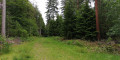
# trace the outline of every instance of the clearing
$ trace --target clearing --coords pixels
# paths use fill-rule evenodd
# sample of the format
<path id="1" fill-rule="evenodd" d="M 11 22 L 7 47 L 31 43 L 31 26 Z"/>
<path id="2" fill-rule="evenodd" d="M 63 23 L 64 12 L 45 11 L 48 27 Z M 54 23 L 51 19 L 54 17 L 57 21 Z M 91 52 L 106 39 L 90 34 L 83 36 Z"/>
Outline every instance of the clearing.
<path id="1" fill-rule="evenodd" d="M 74 45 L 69 45 L 64 43 L 59 40 L 59 37 L 30 37 L 29 40 L 31 41 L 25 42 L 21 43 L 23 44 L 18 45 L 14 45 L 10 46 L 10 52 L 6 54 L 4 54 L 0 56 L 0 60 L 120 60 L 120 56 L 119 55 L 115 55 L 111 54 L 103 53 L 89 52 L 86 47 L 82 47 Z"/>

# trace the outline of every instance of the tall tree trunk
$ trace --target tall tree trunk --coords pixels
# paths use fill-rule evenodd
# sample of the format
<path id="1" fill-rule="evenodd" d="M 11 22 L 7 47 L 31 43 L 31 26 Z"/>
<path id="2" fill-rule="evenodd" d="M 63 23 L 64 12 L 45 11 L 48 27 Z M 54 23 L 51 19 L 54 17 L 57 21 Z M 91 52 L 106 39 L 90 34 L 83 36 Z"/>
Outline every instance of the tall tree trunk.
<path id="1" fill-rule="evenodd" d="M 98 33 L 97 35 L 97 39 L 100 40 L 100 33 L 99 26 L 98 13 L 98 0 L 95 0 L 95 5 L 96 17 L 96 29 Z"/>
<path id="2" fill-rule="evenodd" d="M 2 3 L 3 4 L 2 7 L 2 28 L 1 33 L 3 37 L 6 37 L 6 0 L 3 0 Z"/>

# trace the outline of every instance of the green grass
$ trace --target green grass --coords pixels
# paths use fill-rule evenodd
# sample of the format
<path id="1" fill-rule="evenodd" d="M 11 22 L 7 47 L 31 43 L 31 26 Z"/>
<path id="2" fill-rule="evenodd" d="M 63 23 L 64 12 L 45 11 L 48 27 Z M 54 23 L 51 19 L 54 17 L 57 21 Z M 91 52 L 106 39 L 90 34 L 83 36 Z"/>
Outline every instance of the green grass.
<path id="1" fill-rule="evenodd" d="M 104 53 L 89 52 L 88 50 L 89 49 L 83 46 L 80 46 L 68 44 L 64 43 L 60 41 L 59 42 L 59 37 L 45 37 L 47 38 L 43 37 L 31 37 L 28 39 L 32 41 L 22 43 L 21 45 L 12 45 L 10 51 L 10 53 L 6 54 L 0 56 L 0 60 L 120 60 L 120 56 L 119 55 L 115 55 Z"/>

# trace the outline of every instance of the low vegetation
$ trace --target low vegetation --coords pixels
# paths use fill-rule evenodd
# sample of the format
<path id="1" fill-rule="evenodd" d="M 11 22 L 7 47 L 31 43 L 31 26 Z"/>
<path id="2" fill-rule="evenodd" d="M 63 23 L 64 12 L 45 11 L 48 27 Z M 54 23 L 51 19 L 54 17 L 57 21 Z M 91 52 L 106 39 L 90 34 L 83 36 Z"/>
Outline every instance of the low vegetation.
<path id="1" fill-rule="evenodd" d="M 120 55 L 115 54 L 111 54 L 103 52 L 100 52 L 92 51 L 92 47 L 94 46 L 95 47 L 96 46 L 97 49 L 97 47 L 95 44 L 95 46 L 93 44 L 93 43 L 88 42 L 79 40 L 74 41 L 76 40 L 70 40 L 62 41 L 60 37 L 31 37 L 30 36 L 29 41 L 25 42 L 21 42 L 23 43 L 19 45 L 14 45 L 14 43 L 11 47 L 10 45 L 10 52 L 7 54 L 1 55 L 1 58 L 0 59 L 3 60 L 62 60 L 60 59 L 65 60 L 97 60 L 95 59 L 100 60 L 118 60 L 120 59 Z M 85 44 L 86 43 L 88 44 Z"/>
<path id="2" fill-rule="evenodd" d="M 89 51 L 101 53 L 105 53 L 116 54 L 120 54 L 120 45 L 119 44 L 115 44 L 115 43 L 111 41 L 109 42 L 103 42 L 101 41 L 97 42 L 99 41 L 93 42 L 80 40 L 68 40 L 63 42 L 69 45 L 74 45 L 82 47 L 84 47 L 88 48 Z"/>
<path id="3" fill-rule="evenodd" d="M 0 55 L 6 53 L 10 52 L 9 51 L 9 48 L 10 44 L 7 44 L 9 43 L 4 40 L 6 39 L 0 36 Z"/>

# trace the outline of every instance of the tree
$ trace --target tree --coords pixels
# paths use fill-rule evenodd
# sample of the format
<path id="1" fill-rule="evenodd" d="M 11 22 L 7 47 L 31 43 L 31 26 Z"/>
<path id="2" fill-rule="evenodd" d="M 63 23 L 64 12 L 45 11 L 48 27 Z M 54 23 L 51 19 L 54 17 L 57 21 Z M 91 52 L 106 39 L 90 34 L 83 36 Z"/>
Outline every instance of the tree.
<path id="1" fill-rule="evenodd" d="M 119 0 L 113 1 L 115 0 L 112 0 L 108 2 L 106 0 L 106 3 L 109 4 L 109 8 L 110 9 L 112 10 L 108 10 L 106 13 L 107 17 L 107 19 L 106 20 L 111 22 L 108 22 L 108 25 L 107 25 L 109 28 L 107 32 L 106 33 L 107 36 L 113 38 L 115 40 L 119 40 L 120 38 L 119 39 L 120 35 L 120 27 L 119 29 L 120 23 L 120 11 L 119 13 L 120 9 L 119 7 L 120 7 L 119 3 L 120 5 L 120 1 Z M 113 26 L 110 25 L 111 23 L 112 25 Z M 113 9 L 111 9 L 111 8 L 112 8 Z M 107 6 L 108 6 L 108 5 L 107 5 Z"/>
<path id="2" fill-rule="evenodd" d="M 38 27 L 38 31 L 40 36 L 44 35 L 45 31 L 45 24 L 43 20 L 42 15 L 39 11 L 37 7 L 38 6 L 35 7 L 36 13 L 35 17 L 36 19 L 36 23 Z"/>
<path id="3" fill-rule="evenodd" d="M 49 36 L 56 36 L 56 21 L 54 20 L 50 20 L 49 23 L 49 29 L 48 30 Z"/>
<path id="4" fill-rule="evenodd" d="M 30 36 L 34 35 L 38 35 L 37 29 L 38 29 L 35 18 L 34 15 L 35 17 L 35 12 L 36 12 L 34 8 L 31 3 L 27 0 L 10 0 L 12 1 L 7 0 L 7 10 L 8 14 L 6 14 L 10 16 L 7 17 L 7 22 L 8 20 L 7 25 L 7 33 L 8 31 L 7 35 L 10 36 L 19 36 L 15 34 L 16 35 L 11 35 L 14 33 L 12 32 L 17 33 L 18 33 L 18 31 L 14 32 L 13 30 L 17 27 L 15 26 L 18 22 L 18 24 L 21 24 L 19 25 L 23 28 L 19 29 L 22 30 L 23 29 L 27 31 L 27 33 L 23 35 L 27 35 L 28 34 Z M 13 23 L 15 21 L 17 21 L 17 23 Z"/>
<path id="5" fill-rule="evenodd" d="M 65 0 L 62 2 L 66 5 L 63 6 L 64 11 L 63 9 L 64 13 L 64 19 L 65 17 L 64 22 L 64 37 L 68 39 L 79 38 L 80 39 L 84 38 L 82 39 L 87 39 L 91 40 L 96 39 L 96 25 L 95 21 L 96 23 L 95 18 L 95 13 L 94 9 L 92 9 L 89 5 L 89 1 L 87 0 L 73 0 L 75 1 L 71 0 Z M 77 3 L 79 4 L 76 4 Z"/>
<path id="6" fill-rule="evenodd" d="M 1 35 L 4 37 L 6 37 L 6 0 L 2 0 L 2 25 L 1 30 L 2 28 L 1 32 Z"/>
<path id="7" fill-rule="evenodd" d="M 81 9 L 77 10 L 76 14 L 77 12 L 76 25 L 76 30 L 75 28 L 76 32 L 76 38 L 80 38 L 92 40 L 96 38 L 96 27 L 95 29 L 96 25 L 95 16 L 95 11 L 89 7 L 88 2 L 85 2 L 85 4 L 82 4 Z"/>
<path id="8" fill-rule="evenodd" d="M 100 0 L 99 3 L 98 7 L 99 5 L 99 14 L 100 26 L 100 30 L 102 39 L 105 39 L 109 37 L 116 38 L 114 37 L 119 37 L 120 36 L 119 33 L 119 27 L 118 29 L 119 24 L 119 20 L 120 16 L 119 17 L 120 13 L 119 10 L 120 12 L 120 8 L 117 7 L 120 7 L 119 3 L 120 5 L 120 1 L 118 0 L 109 0 L 111 1 L 105 0 Z"/>
<path id="9" fill-rule="evenodd" d="M 55 36 L 56 35 L 55 30 L 56 25 L 55 21 L 56 23 L 55 19 L 58 13 L 58 6 L 57 8 L 58 4 L 58 0 L 48 0 L 47 3 L 47 10 L 46 14 L 47 20 L 46 31 L 49 36 Z"/>
<path id="10" fill-rule="evenodd" d="M 49 33 L 49 36 L 63 36 L 63 21 L 62 16 L 58 15 L 57 16 L 56 22 L 55 20 L 50 20 L 49 23 L 49 31 L 48 29 Z"/>
<path id="11" fill-rule="evenodd" d="M 57 15 L 56 24 L 56 35 L 59 36 L 63 36 L 63 19 L 61 15 Z"/>
<path id="12" fill-rule="evenodd" d="M 47 17 L 46 15 L 47 19 L 47 23 L 49 20 L 55 20 L 56 15 L 57 17 L 58 11 L 58 6 L 57 8 L 58 4 L 58 1 L 56 0 L 48 0 L 47 3 L 47 13 L 46 11 L 47 15 L 46 13 Z"/>
<path id="13" fill-rule="evenodd" d="M 76 24 L 75 17 L 75 6 L 73 5 L 75 5 L 73 0 L 69 0 L 67 1 L 66 1 L 65 5 L 64 9 L 65 7 L 64 14 L 64 19 L 65 17 L 64 24 L 64 34 L 65 38 L 70 39 L 75 37 L 75 31 L 74 33 L 75 29 L 74 31 L 75 27 L 75 22 Z"/>
<path id="14" fill-rule="evenodd" d="M 44 24 L 41 13 L 37 10 L 39 9 L 35 9 L 37 8 L 31 4 L 28 0 L 6 0 L 7 2 L 7 7 L 6 5 L 7 9 L 7 12 L 6 10 L 7 15 L 6 18 L 7 16 L 6 21 L 7 21 L 6 24 L 6 33 L 7 37 L 12 37 L 10 36 L 15 37 L 21 37 L 34 36 L 38 36 L 41 29 L 41 32 L 43 31 L 42 28 L 43 30 L 45 26 L 44 25 Z M 43 34 L 44 34 L 44 33 L 40 33 Z M 1 15 L 0 17 L 1 19 Z"/>

